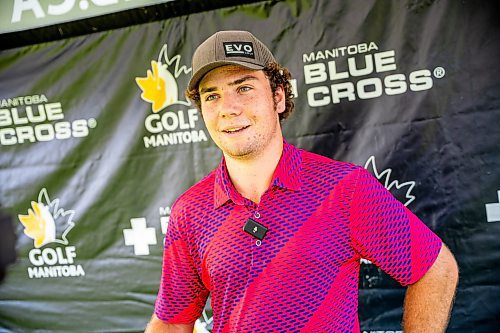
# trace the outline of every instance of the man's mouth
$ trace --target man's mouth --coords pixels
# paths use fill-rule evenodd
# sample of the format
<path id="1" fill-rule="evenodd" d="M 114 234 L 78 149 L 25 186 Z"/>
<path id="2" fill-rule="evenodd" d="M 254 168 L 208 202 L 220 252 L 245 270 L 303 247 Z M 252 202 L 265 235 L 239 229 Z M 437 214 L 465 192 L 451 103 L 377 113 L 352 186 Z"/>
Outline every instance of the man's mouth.
<path id="1" fill-rule="evenodd" d="M 230 127 L 223 130 L 222 131 L 222 132 L 230 134 L 237 133 L 242 131 L 249 127 L 249 125 L 245 126 L 240 126 Z"/>

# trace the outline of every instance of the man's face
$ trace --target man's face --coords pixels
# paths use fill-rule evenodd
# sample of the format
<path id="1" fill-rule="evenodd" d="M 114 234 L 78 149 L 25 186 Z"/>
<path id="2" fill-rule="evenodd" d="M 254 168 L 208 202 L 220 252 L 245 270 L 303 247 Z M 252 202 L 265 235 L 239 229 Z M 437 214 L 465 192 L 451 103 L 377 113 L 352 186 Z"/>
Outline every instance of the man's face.
<path id="1" fill-rule="evenodd" d="M 279 122 L 279 113 L 283 112 L 285 107 L 285 101 L 283 89 L 279 86 L 273 99 L 272 91 L 268 80 L 263 71 L 247 69 L 243 67 L 231 65 L 216 68 L 205 75 L 200 82 L 199 87 L 202 114 L 207 128 L 212 138 L 226 156 L 241 159 L 248 159 L 253 158 L 264 152 L 269 143 L 275 140 L 282 140 L 281 130 Z"/>

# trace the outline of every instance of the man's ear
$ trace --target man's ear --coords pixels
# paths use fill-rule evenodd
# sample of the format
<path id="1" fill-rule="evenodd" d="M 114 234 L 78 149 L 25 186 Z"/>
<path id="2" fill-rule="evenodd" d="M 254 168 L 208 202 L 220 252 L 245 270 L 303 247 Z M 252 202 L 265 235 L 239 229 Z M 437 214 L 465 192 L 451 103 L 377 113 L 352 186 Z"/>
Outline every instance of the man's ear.
<path id="1" fill-rule="evenodd" d="M 285 97 L 285 93 L 284 89 L 282 85 L 281 85 L 277 87 L 274 96 L 274 100 L 276 105 L 276 109 L 279 114 L 284 112 L 286 107 L 286 103 L 285 102 L 286 98 Z"/>

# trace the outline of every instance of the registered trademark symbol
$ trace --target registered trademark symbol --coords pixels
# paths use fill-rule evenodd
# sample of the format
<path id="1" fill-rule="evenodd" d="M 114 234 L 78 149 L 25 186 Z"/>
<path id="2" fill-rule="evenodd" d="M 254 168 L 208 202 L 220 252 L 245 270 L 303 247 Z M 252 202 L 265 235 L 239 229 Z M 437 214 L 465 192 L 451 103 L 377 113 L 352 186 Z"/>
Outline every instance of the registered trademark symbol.
<path id="1" fill-rule="evenodd" d="M 88 127 L 91 128 L 95 128 L 97 126 L 97 122 L 94 118 L 90 118 L 89 120 L 88 118 Z"/>
<path id="2" fill-rule="evenodd" d="M 442 67 L 436 67 L 433 72 L 434 77 L 439 79 L 444 77 L 445 75 L 445 69 Z"/>

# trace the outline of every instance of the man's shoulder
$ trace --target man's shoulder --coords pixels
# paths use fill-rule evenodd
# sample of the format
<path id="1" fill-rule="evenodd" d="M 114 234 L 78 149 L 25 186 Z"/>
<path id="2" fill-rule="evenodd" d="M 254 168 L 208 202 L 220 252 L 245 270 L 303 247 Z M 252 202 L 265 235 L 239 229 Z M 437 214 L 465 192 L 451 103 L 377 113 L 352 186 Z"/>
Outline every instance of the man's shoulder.
<path id="1" fill-rule="evenodd" d="M 363 167 L 361 167 L 352 163 L 337 160 L 305 150 L 301 150 L 302 152 L 303 166 L 305 170 L 316 174 L 332 176 L 346 175 Z"/>
<path id="2" fill-rule="evenodd" d="M 215 179 L 216 169 L 215 169 L 199 181 L 193 185 L 178 197 L 174 204 L 172 209 L 188 209 L 193 206 L 198 206 L 203 205 L 204 202 L 211 203 L 213 202 L 213 192 Z"/>

